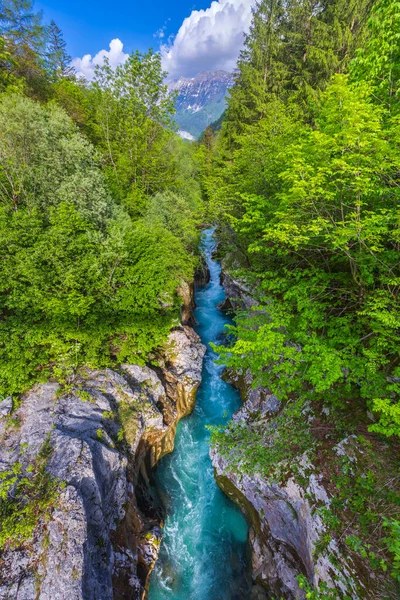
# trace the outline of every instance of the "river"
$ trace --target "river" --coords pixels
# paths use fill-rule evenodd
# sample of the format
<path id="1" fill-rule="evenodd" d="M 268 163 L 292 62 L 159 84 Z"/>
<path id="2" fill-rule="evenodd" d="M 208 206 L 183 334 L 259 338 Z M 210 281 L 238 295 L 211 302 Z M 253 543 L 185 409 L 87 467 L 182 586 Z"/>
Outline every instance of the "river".
<path id="1" fill-rule="evenodd" d="M 246 522 L 240 511 L 219 489 L 215 481 L 209 453 L 209 433 L 205 426 L 226 423 L 241 404 L 239 393 L 221 378 L 223 367 L 215 363 L 217 355 L 209 346 L 210 342 L 218 342 L 222 338 L 225 324 L 231 321 L 217 306 L 226 298 L 220 282 L 221 265 L 212 258 L 215 242 L 212 228 L 203 232 L 202 244 L 211 276 L 210 284 L 196 291 L 195 297 L 196 305 L 195 316 L 198 323 L 196 330 L 207 347 L 203 370 L 203 379 L 197 394 L 197 401 L 194 413 L 179 424 L 176 437 L 174 452 L 161 461 L 155 473 L 158 489 L 166 505 L 167 515 L 159 559 L 151 577 L 149 600 L 249 600 L 251 593 L 251 583 L 247 537 L 248 529 Z"/>

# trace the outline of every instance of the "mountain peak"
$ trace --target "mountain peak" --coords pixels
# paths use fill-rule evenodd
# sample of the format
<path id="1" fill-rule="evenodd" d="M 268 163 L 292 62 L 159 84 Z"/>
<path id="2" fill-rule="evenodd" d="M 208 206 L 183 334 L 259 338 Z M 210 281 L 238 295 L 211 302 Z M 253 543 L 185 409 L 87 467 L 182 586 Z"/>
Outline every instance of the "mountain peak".
<path id="1" fill-rule="evenodd" d="M 183 84 L 190 83 L 199 83 L 207 81 L 211 81 L 226 82 L 232 84 L 233 82 L 233 74 L 226 71 L 220 70 L 214 71 L 205 71 L 199 72 L 196 76 L 192 77 L 185 77 L 183 76 L 176 80 L 172 81 L 169 85 L 169 89 L 175 89 Z"/>
<path id="2" fill-rule="evenodd" d="M 178 91 L 178 96 L 176 102 L 176 112 L 175 119 L 181 131 L 197 138 L 207 126 L 219 118 L 225 109 L 227 104 L 226 99 L 229 89 L 233 84 L 233 74 L 220 70 L 217 71 L 204 71 L 191 78 L 183 77 L 169 84 L 169 91 Z"/>

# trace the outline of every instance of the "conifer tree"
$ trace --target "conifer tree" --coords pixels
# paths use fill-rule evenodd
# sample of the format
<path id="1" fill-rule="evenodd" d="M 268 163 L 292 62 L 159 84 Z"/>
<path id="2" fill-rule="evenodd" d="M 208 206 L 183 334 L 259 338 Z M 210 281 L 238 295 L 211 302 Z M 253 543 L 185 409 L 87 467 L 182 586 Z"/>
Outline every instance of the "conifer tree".
<path id="1" fill-rule="evenodd" d="M 212 151 L 215 141 L 215 136 L 213 130 L 211 126 L 209 126 L 205 129 L 202 144 L 206 147 L 207 151 Z"/>
<path id="2" fill-rule="evenodd" d="M 52 20 L 47 30 L 47 47 L 45 55 L 45 60 L 46 68 L 51 78 L 55 80 L 72 75 L 73 71 L 72 67 L 70 65 L 71 59 L 66 50 L 66 44 L 62 32 L 55 22 Z"/>
<path id="3" fill-rule="evenodd" d="M 43 51 L 44 41 L 44 28 L 42 24 L 42 13 L 34 11 L 32 0 L 1 0 L 0 5 L 0 33 L 12 46 L 22 47 L 26 46 L 39 54 Z"/>
<path id="4" fill-rule="evenodd" d="M 312 109 L 311 101 L 323 90 L 333 74 L 345 70 L 363 33 L 371 5 L 371 0 L 325 0 L 321 3 L 317 0 L 261 0 L 254 9 L 253 22 L 238 62 L 235 85 L 232 89 L 224 130 L 224 136 L 229 146 L 235 146 L 238 136 L 245 132 L 247 126 L 255 123 L 266 115 L 268 103 L 277 98 L 286 102 L 297 102 L 308 117 Z"/>
<path id="5" fill-rule="evenodd" d="M 278 93 L 279 85 L 284 77 L 283 71 L 283 65 L 278 62 L 278 48 L 281 43 L 280 36 L 280 26 L 283 14 L 283 5 L 281 0 L 263 0 L 254 8 L 252 25 L 245 40 L 245 44 L 239 58 L 235 84 L 231 91 L 231 96 L 224 126 L 225 132 L 231 143 L 242 133 L 247 125 L 253 123 L 262 117 L 268 93 Z"/>
<path id="6" fill-rule="evenodd" d="M 4 39 L 5 49 L 9 54 L 10 60 L 8 65 L 9 75 L 25 81 L 29 95 L 37 99 L 48 99 L 48 82 L 43 63 L 44 40 L 45 39 L 41 13 L 34 11 L 32 0 L 0 0 L 0 34 Z"/>

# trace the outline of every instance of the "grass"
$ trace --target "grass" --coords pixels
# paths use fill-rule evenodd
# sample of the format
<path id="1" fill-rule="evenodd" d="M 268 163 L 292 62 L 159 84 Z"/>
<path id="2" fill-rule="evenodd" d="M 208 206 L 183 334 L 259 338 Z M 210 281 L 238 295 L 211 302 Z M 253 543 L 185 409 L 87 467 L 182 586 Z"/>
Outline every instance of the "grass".
<path id="1" fill-rule="evenodd" d="M 32 538 L 36 527 L 41 519 L 47 519 L 56 504 L 59 490 L 61 484 L 47 472 L 46 466 L 52 450 L 48 440 L 43 445 L 35 461 L 26 469 L 18 462 L 14 464 L 11 470 L 0 473 L 0 550 L 17 548 Z"/>

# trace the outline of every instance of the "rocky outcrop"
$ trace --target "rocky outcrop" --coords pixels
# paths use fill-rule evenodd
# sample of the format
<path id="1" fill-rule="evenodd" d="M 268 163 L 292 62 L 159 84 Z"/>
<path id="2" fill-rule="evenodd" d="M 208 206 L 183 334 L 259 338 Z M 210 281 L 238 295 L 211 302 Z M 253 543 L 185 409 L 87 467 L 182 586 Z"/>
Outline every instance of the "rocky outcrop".
<path id="1" fill-rule="evenodd" d="M 195 324 L 193 313 L 195 307 L 194 298 L 194 284 L 184 281 L 183 280 L 178 290 L 178 294 L 181 300 L 181 323 L 185 325 L 192 326 Z"/>
<path id="2" fill-rule="evenodd" d="M 217 445 L 210 450 L 217 482 L 223 491 L 241 507 L 250 525 L 250 540 L 253 578 L 258 587 L 257 597 L 261 598 L 263 589 L 265 598 L 275 597 L 287 600 L 298 600 L 306 598 L 305 591 L 299 588 L 297 576 L 304 575 L 316 588 L 322 581 L 335 591 L 337 598 L 376 598 L 370 571 L 362 571 L 350 551 L 344 555 L 333 538 L 322 549 L 319 544 L 328 532 L 321 517 L 321 508 L 329 510 L 331 499 L 323 484 L 323 477 L 308 459 L 305 453 L 296 459 L 296 472 L 301 476 L 301 485 L 295 476 L 276 481 L 258 473 L 249 474 L 236 465 L 233 469 L 227 456 L 221 456 Z M 235 379 L 245 401 L 242 408 L 232 418 L 243 427 L 254 427 L 254 422 L 271 421 L 283 408 L 278 399 L 265 388 L 252 389 L 251 376 L 247 373 L 245 377 Z M 343 441 L 340 447 L 348 455 L 355 456 L 351 439 Z M 265 444 L 268 445 L 267 430 Z"/>
<path id="3" fill-rule="evenodd" d="M 232 274 L 227 271 L 222 271 L 221 276 L 221 283 L 225 289 L 226 299 L 222 308 L 228 311 L 234 311 L 250 309 L 258 304 L 253 295 L 248 285 L 243 281 L 238 278 L 235 278 Z"/>
<path id="4" fill-rule="evenodd" d="M 203 255 L 202 254 L 199 258 L 197 267 L 194 274 L 194 281 L 192 282 L 182 281 L 177 291 L 181 301 L 181 323 L 190 326 L 194 326 L 196 323 L 194 316 L 195 303 L 194 300 L 194 292 L 195 288 L 199 288 L 208 284 L 210 280 L 210 273 L 207 264 Z"/>
<path id="5" fill-rule="evenodd" d="M 41 513 L 32 537 L 17 548 L 6 548 L 0 556 L 0 600 L 16 600 L 107 600 L 115 598 L 138 599 L 144 597 L 161 541 L 162 510 L 151 487 L 151 468 L 167 453 L 173 450 L 175 429 L 179 419 L 193 411 L 196 391 L 201 381 L 202 361 L 205 349 L 196 333 L 188 327 L 180 327 L 171 333 L 163 361 L 156 370 L 144 366 L 126 365 L 117 372 L 109 369 L 87 372 L 64 388 L 52 382 L 35 387 L 12 413 L 9 399 L 0 404 L 0 471 L 4 474 L 16 470 L 28 478 L 33 477 L 34 467 L 45 446 L 47 454 L 46 474 L 57 488 L 57 498 Z"/>
<path id="6" fill-rule="evenodd" d="M 202 255 L 199 260 L 199 264 L 195 272 L 194 279 L 194 288 L 198 288 L 202 287 L 206 285 L 210 282 L 210 272 L 206 261 L 205 256 Z"/>

